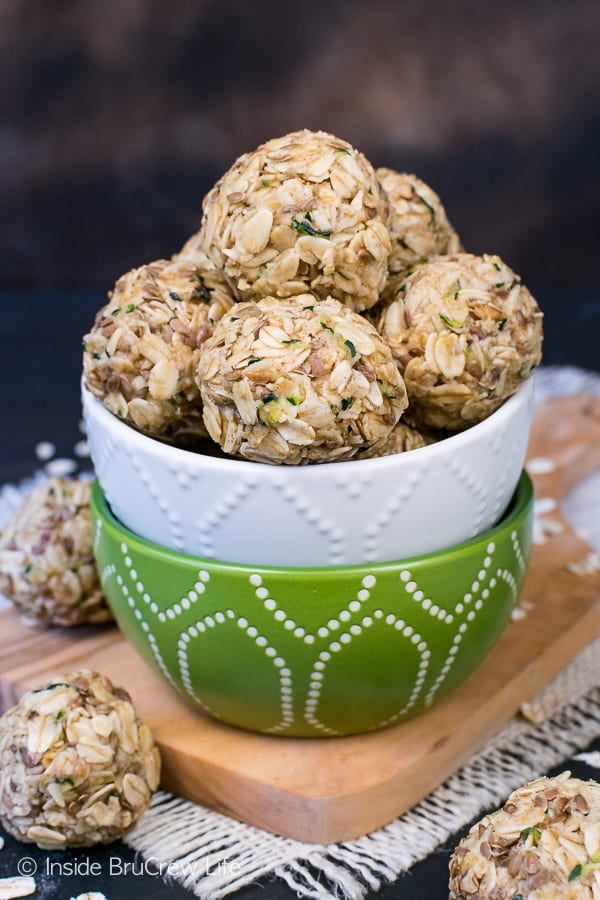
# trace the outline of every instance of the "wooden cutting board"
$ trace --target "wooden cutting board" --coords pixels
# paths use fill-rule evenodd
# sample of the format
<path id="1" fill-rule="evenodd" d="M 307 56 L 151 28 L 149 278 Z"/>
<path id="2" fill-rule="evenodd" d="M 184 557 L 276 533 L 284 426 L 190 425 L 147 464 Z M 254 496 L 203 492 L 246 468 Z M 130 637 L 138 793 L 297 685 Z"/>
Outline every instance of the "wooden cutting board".
<path id="1" fill-rule="evenodd" d="M 34 630 L 23 625 L 12 610 L 0 614 L 0 706 L 6 710 L 26 688 L 36 686 L 50 676 L 80 667 L 94 667 L 126 686 L 155 735 L 162 751 L 164 788 L 249 823 L 297 839 L 323 843 L 355 838 L 383 825 L 415 804 L 471 757 L 498 730 L 600 632 L 600 573 L 577 575 L 567 569 L 568 564 L 584 559 L 591 550 L 562 518 L 558 508 L 547 515 L 563 530 L 534 548 L 520 604 L 527 610 L 525 617 L 510 624 L 489 656 L 473 675 L 435 708 L 411 721 L 376 733 L 332 739 L 296 739 L 247 733 L 214 720 L 188 708 L 148 669 L 115 627 Z M 600 466 L 600 398 L 583 397 L 555 399 L 538 408 L 528 455 L 538 498 L 553 498 L 559 503 L 575 484 Z"/>

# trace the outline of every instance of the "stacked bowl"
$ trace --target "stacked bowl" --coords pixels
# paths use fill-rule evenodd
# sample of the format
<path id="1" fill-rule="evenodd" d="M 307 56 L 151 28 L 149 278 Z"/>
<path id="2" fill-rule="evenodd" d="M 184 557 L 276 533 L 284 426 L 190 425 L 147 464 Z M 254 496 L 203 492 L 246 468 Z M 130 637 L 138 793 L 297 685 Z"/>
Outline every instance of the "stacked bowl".
<path id="1" fill-rule="evenodd" d="M 193 453 L 154 440 L 125 425 L 84 388 L 83 399 L 86 427 L 99 484 L 94 491 L 95 550 L 103 587 L 118 624 L 145 661 L 188 702 L 218 718 L 247 729 L 292 736 L 325 736 L 364 732 L 396 723 L 428 708 L 465 679 L 484 658 L 508 622 L 523 579 L 531 545 L 533 498 L 531 483 L 522 470 L 532 416 L 532 383 L 528 382 L 496 412 L 468 430 L 432 445 L 387 457 L 301 467 L 278 467 Z"/>
<path id="2" fill-rule="evenodd" d="M 157 260 L 122 275 L 84 340 L 83 409 L 98 482 L 94 492 L 95 550 L 103 587 L 119 625 L 146 661 L 189 703 L 231 724 L 272 734 L 322 736 L 358 733 L 397 723 L 429 707 L 476 669 L 508 621 L 524 576 L 531 542 L 532 488 L 522 468 L 533 414 L 531 373 L 541 359 L 542 313 L 518 275 L 497 256 L 466 254 L 437 194 L 414 175 L 375 168 L 355 147 L 331 134 L 303 130 L 274 139 L 239 157 L 205 197 L 201 226 L 172 260 Z"/>

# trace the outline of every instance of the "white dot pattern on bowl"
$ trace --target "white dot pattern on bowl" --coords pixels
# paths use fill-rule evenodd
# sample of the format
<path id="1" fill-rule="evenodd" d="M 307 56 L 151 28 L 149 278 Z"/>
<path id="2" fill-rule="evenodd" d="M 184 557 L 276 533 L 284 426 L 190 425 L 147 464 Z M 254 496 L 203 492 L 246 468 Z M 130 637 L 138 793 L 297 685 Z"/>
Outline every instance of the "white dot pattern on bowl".
<path id="1" fill-rule="evenodd" d="M 310 505 L 307 500 L 294 486 L 285 484 L 283 480 L 277 480 L 276 486 L 285 502 L 296 514 L 302 518 L 329 542 L 328 560 L 330 565 L 339 565 L 343 560 L 343 543 L 345 536 L 344 530 L 339 528 L 314 505 Z"/>
<path id="2" fill-rule="evenodd" d="M 416 489 L 427 473 L 427 466 L 423 465 L 413 470 L 406 482 L 398 487 L 392 494 L 376 517 L 374 522 L 368 524 L 365 531 L 364 548 L 364 559 L 369 562 L 382 561 L 381 538 L 382 532 L 389 528 L 392 519 L 401 515 L 402 509 L 412 497 Z"/>
<path id="3" fill-rule="evenodd" d="M 459 459 L 454 458 L 449 460 L 449 471 L 464 488 L 466 492 L 470 493 L 474 498 L 476 505 L 476 517 L 473 521 L 469 533 L 469 537 L 473 537 L 479 534 L 481 530 L 484 517 L 488 504 L 488 491 L 485 485 L 476 477 L 474 473 L 461 463 Z"/>
<path id="4" fill-rule="evenodd" d="M 230 488 L 226 494 L 205 513 L 204 517 L 197 520 L 196 525 L 199 543 L 199 551 L 202 556 L 215 557 L 215 550 L 214 541 L 220 525 L 226 522 L 237 509 L 251 494 L 258 487 L 255 479 L 245 479 Z"/>
<path id="5" fill-rule="evenodd" d="M 292 684 L 289 671 L 284 657 L 280 656 L 275 648 L 270 645 L 244 617 L 237 618 L 233 610 L 227 608 L 224 612 L 217 612 L 212 615 L 207 615 L 183 631 L 178 640 L 178 661 L 181 680 L 186 691 L 204 710 L 217 718 L 221 718 L 194 689 L 190 674 L 188 649 L 193 641 L 228 621 L 235 622 L 240 629 L 265 652 L 279 674 L 281 701 L 281 721 L 264 732 L 276 734 L 283 731 L 294 721 Z"/>
<path id="6" fill-rule="evenodd" d="M 96 453 L 95 453 L 94 466 L 98 478 L 103 477 L 111 465 L 116 449 L 116 444 L 111 438 L 107 437 L 103 446 L 101 445 Z M 86 419 L 86 427 L 90 430 Z"/>
<path id="7" fill-rule="evenodd" d="M 310 566 L 360 564 L 407 558 L 451 546 L 491 527 L 509 501 L 524 458 L 531 403 L 529 383 L 499 411 L 500 423 L 496 429 L 485 424 L 448 440 L 463 441 L 456 453 L 444 453 L 444 441 L 411 454 L 399 454 L 397 475 L 391 458 L 353 461 L 336 466 L 268 467 L 237 460 L 216 460 L 187 452 L 174 460 L 174 450 L 138 434 L 110 414 L 99 402 L 84 390 L 84 408 L 91 452 L 97 475 L 115 515 L 134 532 L 154 542 L 195 555 L 253 565 Z M 434 521 L 422 522 L 422 511 L 436 501 L 440 510 Z"/>
<path id="8" fill-rule="evenodd" d="M 526 567 L 526 563 L 519 542 L 517 532 L 513 530 L 511 533 L 511 539 L 513 550 L 517 559 L 519 567 L 521 573 L 524 574 Z"/>
<path id="9" fill-rule="evenodd" d="M 405 591 L 431 616 L 450 625 L 454 619 L 453 613 L 437 604 L 434 604 L 430 598 L 426 596 L 422 590 L 418 588 L 417 582 L 413 578 L 410 570 L 402 569 L 399 576 L 401 582 L 403 582 Z"/>
<path id="10" fill-rule="evenodd" d="M 136 604 L 134 599 L 125 583 L 120 575 L 116 575 L 116 580 L 129 606 L 133 609 L 137 619 L 139 620 L 142 628 L 145 633 L 152 653 L 159 668 L 169 683 L 176 688 L 176 683 L 164 660 L 160 651 L 155 637 L 150 630 L 148 622 L 144 619 L 143 614 Z M 108 577 L 112 577 L 115 574 L 112 571 Z"/>
<path id="11" fill-rule="evenodd" d="M 420 701 L 429 707 L 445 682 L 459 654 L 465 634 L 487 602 L 494 602 L 490 592 L 501 580 L 509 586 L 514 600 L 518 590 L 517 580 L 507 568 L 493 565 L 496 551 L 496 543 L 490 542 L 473 565 L 474 573 L 470 587 L 450 609 L 432 601 L 418 585 L 418 576 L 407 567 L 400 572 L 399 579 L 407 597 L 419 604 L 428 615 L 451 627 L 459 616 L 447 655 L 438 673 L 431 673 L 431 653 L 426 636 L 393 612 L 386 611 L 376 604 L 377 576 L 370 573 L 360 579 L 354 590 L 354 596 L 338 613 L 319 626 L 314 634 L 278 605 L 263 575 L 255 571 L 248 576 L 248 591 L 273 619 L 296 639 L 309 646 L 318 641 L 307 690 L 297 685 L 298 697 L 303 697 L 302 720 L 321 734 L 332 735 L 339 733 L 331 723 L 322 720 L 319 715 L 319 704 L 328 674 L 334 670 L 346 647 L 359 640 L 376 622 L 398 632 L 400 638 L 415 648 L 420 657 L 408 699 L 400 709 L 377 724 L 372 729 L 389 725 L 403 718 Z M 278 673 L 280 697 L 280 721 L 264 731 L 271 733 L 282 733 L 296 723 L 293 671 L 272 639 L 263 634 L 249 616 L 238 616 L 229 608 L 199 615 L 194 624 L 183 627 L 177 639 L 178 672 L 171 672 L 163 659 L 151 627 L 152 616 L 159 622 L 176 621 L 186 611 L 190 610 L 211 587 L 211 575 L 204 569 L 199 569 L 188 592 L 162 609 L 147 591 L 135 565 L 134 552 L 123 542 L 120 547 L 126 578 L 118 573 L 114 564 L 105 565 L 101 572 L 102 584 L 114 578 L 127 603 L 140 623 L 158 667 L 170 684 L 176 687 L 178 679 L 184 690 L 202 709 L 219 719 L 219 714 L 194 689 L 190 675 L 188 654 L 190 642 L 208 634 L 222 624 L 233 621 L 270 661 Z M 517 531 L 511 532 L 511 548 L 522 575 L 524 555 Z M 423 698 L 426 680 L 436 674 Z M 101 526 L 96 522 L 97 534 Z"/>
<path id="12" fill-rule="evenodd" d="M 102 531 L 102 522 L 99 518 L 95 522 L 94 534 L 93 545 L 93 549 L 95 555 L 98 551 L 99 544 Z"/>
<path id="13" fill-rule="evenodd" d="M 356 500 L 372 485 L 372 477 L 367 477 L 354 475 L 352 478 L 345 475 L 336 475 L 335 479 L 335 483 L 346 495 L 350 499 Z"/>
<path id="14" fill-rule="evenodd" d="M 497 582 L 494 576 L 490 577 L 490 569 L 496 549 L 495 543 L 491 542 L 487 545 L 481 568 L 471 586 L 471 590 L 465 593 L 461 601 L 455 608 L 455 612 L 462 614 L 467 608 L 466 623 L 462 621 L 453 638 L 451 647 L 439 673 L 425 697 L 425 706 L 431 706 L 437 693 L 444 683 L 456 659 L 469 623 L 475 620 L 478 612 L 483 608 L 484 602 L 490 595 L 490 588 L 494 587 Z M 513 595 L 516 599 L 516 584 L 513 580 Z M 489 577 L 489 586 L 482 589 L 482 584 L 486 582 Z M 500 575 L 501 571 L 510 575 L 508 571 L 498 569 L 496 576 Z M 516 545 L 520 554 L 523 555 L 517 539 Z M 476 595 L 481 589 L 481 596 L 476 599 Z M 513 551 L 516 544 L 513 540 Z"/>
<path id="15" fill-rule="evenodd" d="M 355 624 L 347 631 L 342 632 L 337 639 L 330 642 L 327 649 L 320 652 L 318 658 L 313 665 L 304 713 L 305 720 L 318 731 L 329 736 L 339 735 L 337 730 L 321 722 L 318 716 L 318 707 L 327 668 L 336 655 L 341 652 L 344 645 L 349 645 L 355 637 L 362 635 L 364 630 L 373 626 L 373 618 L 365 615 L 359 624 Z M 396 713 L 368 729 L 373 730 L 392 724 L 400 718 L 408 713 L 417 701 L 425 681 L 429 665 L 430 653 L 427 643 L 413 628 L 395 615 L 390 613 L 385 616 L 385 624 L 395 629 L 416 646 L 421 658 L 413 687 L 407 703 Z M 377 610 L 374 618 L 383 619 L 383 611 Z"/>

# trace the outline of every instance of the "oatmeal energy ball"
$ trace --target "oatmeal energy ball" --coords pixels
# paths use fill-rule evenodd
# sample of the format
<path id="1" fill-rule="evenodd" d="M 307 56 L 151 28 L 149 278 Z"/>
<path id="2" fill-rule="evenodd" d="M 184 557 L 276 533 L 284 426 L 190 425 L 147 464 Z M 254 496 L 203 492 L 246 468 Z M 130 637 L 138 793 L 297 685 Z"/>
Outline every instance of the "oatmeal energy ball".
<path id="1" fill-rule="evenodd" d="M 148 727 L 141 722 L 127 692 L 96 672 L 82 670 L 25 693 L 18 704 L 0 717 L 0 823 L 15 838 L 51 850 L 112 842 L 132 827 L 149 805 L 151 794 L 158 786 L 160 766 L 159 754 Z"/>
<path id="2" fill-rule="evenodd" d="M 592 781 L 582 781 L 571 777 L 568 771 L 554 778 L 541 778 L 522 787 L 511 794 L 503 808 L 483 818 L 457 846 L 450 864 L 450 900 L 470 900 L 475 896 L 484 900 L 513 900 L 518 897 L 530 900 L 592 900 L 600 895 L 600 785 Z"/>
<path id="3" fill-rule="evenodd" d="M 459 431 L 483 419 L 500 406 L 529 376 L 541 359 L 542 315 L 535 300 L 518 277 L 498 256 L 459 254 L 433 259 L 419 267 L 406 281 L 394 300 L 382 313 L 378 322 L 379 331 L 392 350 L 405 380 L 413 419 L 422 426 Z"/>
<path id="4" fill-rule="evenodd" d="M 432 437 L 406 424 L 401 420 L 396 425 L 384 443 L 374 451 L 368 451 L 362 455 L 362 458 L 368 458 L 388 456 L 414 449 L 426 446 L 434 442 Z"/>
<path id="5" fill-rule="evenodd" d="M 359 312 L 374 305 L 386 282 L 391 244 L 387 227 L 388 205 L 371 164 L 351 144 L 327 133 L 303 130 L 266 142 L 255 151 L 239 158 L 205 198 L 201 235 L 206 252 L 218 269 L 222 269 L 239 300 L 252 300 L 267 296 L 288 297 L 309 290 L 322 299 L 333 296 Z"/>
<path id="6" fill-rule="evenodd" d="M 91 482 L 56 477 L 48 480 L 33 490 L 4 526 L 0 534 L 0 592 L 11 600 L 29 623 L 47 625 L 75 625 L 85 622 L 102 623 L 112 619 L 112 615 L 104 599 L 93 555 L 92 521 L 89 505 Z"/>
<path id="7" fill-rule="evenodd" d="M 386 168 L 380 168 L 375 172 L 388 197 L 390 205 L 389 228 L 392 245 L 389 267 L 390 273 L 385 295 L 392 298 L 402 283 L 415 267 L 422 264 L 435 255 L 458 253 L 462 249 L 459 238 L 449 221 L 439 196 L 431 187 L 412 174 L 402 173 Z"/>
<path id="8" fill-rule="evenodd" d="M 208 433 L 228 453 L 263 462 L 292 464 L 343 460 L 384 443 L 408 403 L 405 388 L 390 351 L 370 323 L 332 298 L 320 303 L 313 295 L 306 294 L 284 301 L 268 298 L 258 302 L 239 304 L 216 327 L 213 335 L 206 343 L 197 369 Z"/>
<path id="9" fill-rule="evenodd" d="M 176 437 L 182 435 L 203 436 L 205 432 L 202 422 L 199 393 L 193 377 L 203 343 L 211 333 L 214 325 L 233 303 L 232 297 L 212 265 L 198 251 L 192 262 L 160 260 L 130 271 L 119 279 L 107 305 L 99 312 L 91 332 L 84 337 L 83 368 L 88 389 L 103 402 L 109 410 L 140 430 L 152 436 Z"/>

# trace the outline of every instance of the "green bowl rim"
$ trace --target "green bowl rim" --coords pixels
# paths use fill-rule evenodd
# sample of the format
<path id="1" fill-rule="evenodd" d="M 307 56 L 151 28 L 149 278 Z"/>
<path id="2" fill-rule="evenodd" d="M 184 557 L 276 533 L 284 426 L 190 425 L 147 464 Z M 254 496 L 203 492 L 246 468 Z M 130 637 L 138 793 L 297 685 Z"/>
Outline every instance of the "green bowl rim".
<path id="1" fill-rule="evenodd" d="M 279 573 L 317 574 L 321 575 L 360 572 L 383 572 L 396 569 L 401 566 L 406 568 L 429 561 L 438 562 L 451 556 L 465 556 L 483 544 L 491 541 L 518 525 L 533 506 L 534 492 L 533 485 L 527 471 L 523 469 L 511 501 L 505 514 L 495 526 L 482 534 L 449 548 L 413 557 L 385 562 L 370 562 L 341 566 L 295 567 L 227 562 L 210 558 L 205 558 L 167 548 L 139 536 L 124 526 L 113 514 L 97 479 L 93 484 L 90 503 L 93 514 L 115 532 L 120 541 L 126 541 L 130 547 L 172 563 L 198 566 L 207 565 L 215 571 L 249 574 L 258 572 Z"/>

